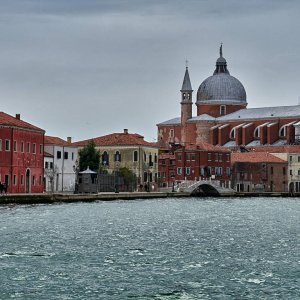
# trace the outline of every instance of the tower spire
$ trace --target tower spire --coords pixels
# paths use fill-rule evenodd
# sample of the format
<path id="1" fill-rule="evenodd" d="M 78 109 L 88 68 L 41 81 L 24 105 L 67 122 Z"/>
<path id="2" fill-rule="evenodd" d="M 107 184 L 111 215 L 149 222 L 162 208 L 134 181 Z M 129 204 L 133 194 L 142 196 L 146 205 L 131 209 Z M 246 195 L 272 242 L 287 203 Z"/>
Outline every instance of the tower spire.
<path id="1" fill-rule="evenodd" d="M 223 57 L 222 48 L 223 43 L 221 42 L 220 48 L 219 53 L 220 51 L 220 57 Z"/>
<path id="2" fill-rule="evenodd" d="M 193 91 L 192 88 L 189 75 L 188 68 L 188 62 L 186 59 L 186 68 L 183 82 L 181 90 L 181 92 L 191 92 Z"/>

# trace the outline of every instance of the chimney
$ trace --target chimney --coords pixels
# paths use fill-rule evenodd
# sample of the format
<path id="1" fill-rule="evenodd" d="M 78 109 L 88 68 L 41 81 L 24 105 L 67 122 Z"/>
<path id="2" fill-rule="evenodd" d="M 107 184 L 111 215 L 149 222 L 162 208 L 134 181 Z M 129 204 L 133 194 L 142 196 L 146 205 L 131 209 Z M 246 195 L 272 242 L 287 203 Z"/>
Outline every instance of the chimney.
<path id="1" fill-rule="evenodd" d="M 124 129 L 124 134 L 128 134 L 128 129 Z"/>
<path id="2" fill-rule="evenodd" d="M 68 143 L 72 143 L 72 137 L 67 137 L 67 141 Z"/>
<path id="3" fill-rule="evenodd" d="M 20 120 L 20 114 L 16 114 L 16 119 Z"/>

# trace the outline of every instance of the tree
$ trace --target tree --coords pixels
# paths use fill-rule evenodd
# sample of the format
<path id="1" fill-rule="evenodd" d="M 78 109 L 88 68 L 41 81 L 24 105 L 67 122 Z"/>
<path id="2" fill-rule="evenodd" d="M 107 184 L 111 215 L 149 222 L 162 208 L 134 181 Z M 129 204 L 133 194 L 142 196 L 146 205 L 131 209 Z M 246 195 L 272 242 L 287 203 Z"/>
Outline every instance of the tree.
<path id="1" fill-rule="evenodd" d="M 135 174 L 129 169 L 127 167 L 123 167 L 119 169 L 119 175 L 124 178 L 124 183 L 127 187 L 127 190 L 130 185 L 132 188 L 136 188 L 136 183 L 137 179 Z"/>
<path id="2" fill-rule="evenodd" d="M 83 148 L 79 150 L 79 167 L 80 171 L 84 171 L 85 170 L 89 167 L 92 171 L 98 172 L 100 164 L 100 153 L 97 149 L 96 151 L 96 146 L 95 142 L 92 140 Z"/>

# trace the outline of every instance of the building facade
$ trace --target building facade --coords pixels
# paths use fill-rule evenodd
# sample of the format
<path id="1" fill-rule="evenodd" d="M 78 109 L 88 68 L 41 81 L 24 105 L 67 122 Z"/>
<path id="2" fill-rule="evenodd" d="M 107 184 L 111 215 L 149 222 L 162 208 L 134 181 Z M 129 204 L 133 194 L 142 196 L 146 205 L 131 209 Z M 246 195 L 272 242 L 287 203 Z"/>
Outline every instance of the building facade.
<path id="1" fill-rule="evenodd" d="M 157 183 L 158 163 L 158 148 L 156 144 L 145 141 L 142 135 L 136 134 L 130 134 L 126 128 L 123 133 L 115 133 L 107 135 L 73 143 L 79 149 L 87 145 L 91 140 L 96 144 L 96 149 L 100 151 L 100 160 L 101 168 L 105 169 L 110 174 L 116 172 L 121 168 L 125 167 L 132 171 L 137 176 L 137 185 L 142 185 L 149 184 L 152 190 L 156 188 Z"/>
<path id="2" fill-rule="evenodd" d="M 49 136 L 45 136 L 45 149 L 44 166 L 45 170 L 44 174 L 44 183 L 46 192 L 75 192 L 76 166 L 78 160 L 78 156 L 77 147 L 72 145 L 70 138 L 66 141 L 58 137 Z"/>
<path id="3" fill-rule="evenodd" d="M 44 130 L 22 120 L 19 114 L 14 117 L 0 111 L 0 181 L 6 184 L 8 193 L 43 193 L 43 180 L 44 174 L 43 166 L 44 144 Z"/>
<path id="4" fill-rule="evenodd" d="M 181 116 L 163 122 L 158 124 L 158 143 L 161 148 L 168 148 L 170 143 L 178 143 L 184 145 L 205 142 L 212 144 L 236 149 L 242 146 L 250 148 L 260 147 L 266 145 L 278 146 L 283 145 L 300 144 L 300 105 L 253 108 L 247 108 L 247 100 L 245 88 L 241 82 L 230 74 L 227 66 L 227 62 L 223 56 L 222 45 L 220 51 L 220 56 L 217 60 L 214 73 L 203 81 L 199 86 L 196 99 L 197 115 L 192 117 L 193 97 L 193 92 L 187 67 L 186 69 L 181 91 Z"/>

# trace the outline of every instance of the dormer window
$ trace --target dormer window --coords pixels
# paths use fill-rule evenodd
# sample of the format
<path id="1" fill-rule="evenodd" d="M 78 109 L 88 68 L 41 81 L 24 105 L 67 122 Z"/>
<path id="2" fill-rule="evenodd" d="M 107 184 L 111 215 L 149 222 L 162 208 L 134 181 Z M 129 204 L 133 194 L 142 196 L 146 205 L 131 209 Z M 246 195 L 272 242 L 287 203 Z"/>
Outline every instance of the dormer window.
<path id="1" fill-rule="evenodd" d="M 226 106 L 225 105 L 221 105 L 220 108 L 220 116 L 222 116 L 226 114 Z"/>

